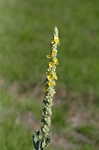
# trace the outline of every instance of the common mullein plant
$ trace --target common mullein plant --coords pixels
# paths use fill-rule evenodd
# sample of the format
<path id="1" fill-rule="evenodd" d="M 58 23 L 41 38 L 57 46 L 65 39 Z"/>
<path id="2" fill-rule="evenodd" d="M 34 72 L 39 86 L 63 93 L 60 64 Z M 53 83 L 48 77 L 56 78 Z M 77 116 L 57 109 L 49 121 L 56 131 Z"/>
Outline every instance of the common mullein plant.
<path id="1" fill-rule="evenodd" d="M 53 98 L 55 93 L 56 93 L 55 91 L 56 81 L 58 78 L 56 72 L 56 66 L 58 65 L 57 52 L 57 47 L 59 43 L 59 36 L 57 27 L 55 27 L 54 32 L 53 38 L 51 42 L 51 49 L 50 54 L 46 57 L 49 59 L 47 72 L 46 73 L 45 92 L 44 98 L 43 100 L 42 111 L 41 124 L 41 128 L 37 131 L 34 133 L 33 134 L 33 145 L 35 150 L 45 150 L 48 146 L 48 145 L 50 142 L 50 136 L 51 120 L 52 112 Z"/>

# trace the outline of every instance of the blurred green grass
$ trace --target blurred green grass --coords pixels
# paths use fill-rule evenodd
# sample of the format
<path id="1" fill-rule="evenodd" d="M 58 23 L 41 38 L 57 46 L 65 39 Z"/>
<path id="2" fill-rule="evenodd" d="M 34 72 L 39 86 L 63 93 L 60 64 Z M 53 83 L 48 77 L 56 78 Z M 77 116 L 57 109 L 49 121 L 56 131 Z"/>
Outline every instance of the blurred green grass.
<path id="1" fill-rule="evenodd" d="M 34 127 L 37 128 L 39 124 L 38 119 L 39 121 L 41 114 L 40 116 L 41 106 L 40 107 L 41 102 L 39 100 L 32 97 L 23 97 L 19 95 L 19 97 L 14 96 L 5 89 L 1 89 L 3 90 L 0 90 L 0 148 L 3 150 L 11 150 L 15 149 L 15 150 L 19 149 L 20 150 L 24 149 L 24 150 L 28 149 L 32 150 L 33 149 L 32 144 L 32 135 Z M 52 131 L 53 135 L 57 135 L 57 140 L 60 141 L 64 139 L 65 140 L 66 140 L 65 144 L 63 141 L 62 145 L 58 143 L 56 145 L 54 144 L 51 145 L 48 150 L 55 150 L 53 149 L 62 150 L 67 150 L 66 145 L 70 144 L 70 145 L 74 144 L 70 150 L 98 150 L 99 142 L 99 131 L 98 133 L 99 128 L 97 126 L 93 125 L 82 125 L 78 127 L 72 127 L 72 123 L 68 123 L 66 120 L 68 119 L 68 108 L 65 104 L 55 105 L 54 108 L 52 122 Z M 28 121 L 32 119 L 32 122 Z M 79 138 L 77 135 L 79 132 Z M 53 136 L 53 139 L 55 140 Z M 71 134 L 74 133 L 76 134 Z"/>
<path id="2" fill-rule="evenodd" d="M 52 0 L 48 1 L 43 0 L 37 1 L 27 0 L 29 1 L 23 0 L 19 1 L 13 0 L 14 1 L 8 0 L 1 0 L 0 3 L 0 49 L 0 73 L 1 77 L 6 78 L 11 81 L 18 81 L 19 83 L 26 82 L 27 84 L 36 82 L 40 82 L 46 68 L 46 63 L 47 61 L 45 56 L 49 53 L 48 43 L 50 40 L 54 26 L 57 25 L 60 31 L 60 35 L 61 45 L 59 49 L 59 53 L 60 65 L 58 69 L 59 75 L 59 83 L 65 86 L 75 90 L 79 90 L 84 91 L 88 90 L 98 91 L 99 77 L 99 71 L 98 66 L 99 62 L 98 58 L 99 52 L 99 33 L 98 4 L 98 0 L 92 1 L 81 1 L 77 0 L 75 1 L 71 0 L 53 1 Z"/>
<path id="3" fill-rule="evenodd" d="M 98 95 L 99 86 L 99 61 L 98 57 L 99 53 L 99 15 L 98 0 L 85 0 L 81 1 L 77 0 L 63 0 L 59 1 L 55 0 L 38 0 L 40 1 L 34 0 L 0 0 L 0 79 L 6 81 L 10 83 L 16 82 L 20 84 L 24 84 L 28 85 L 41 83 L 45 74 L 47 63 L 46 55 L 48 54 L 50 49 L 49 44 L 50 38 L 51 38 L 54 26 L 57 25 L 60 31 L 60 38 L 61 44 L 59 48 L 59 56 L 60 64 L 58 68 L 58 74 L 59 76 L 58 85 L 60 88 L 63 86 L 74 91 L 87 92 L 92 91 Z M 40 104 L 38 100 L 34 98 L 28 97 L 21 98 L 10 95 L 9 92 L 4 89 L 0 90 L 0 91 L 0 148 L 3 150 L 21 150 L 32 149 L 32 145 L 31 138 L 32 135 L 31 130 L 24 127 L 21 123 L 17 124 L 16 121 L 17 116 L 32 111 L 38 121 L 40 117 Z M 60 133 L 66 131 L 69 126 L 66 121 L 67 113 L 68 109 L 67 105 L 59 105 L 61 106 L 56 106 L 53 112 L 54 116 L 52 121 L 53 125 L 53 131 Z M 86 136 L 90 137 L 94 141 L 99 141 L 99 134 L 94 133 L 99 129 L 96 127 L 92 127 L 87 126 L 79 128 L 79 131 Z M 93 144 L 75 142 L 78 144 L 78 150 L 97 150 L 97 142 Z M 71 142 L 75 141 L 76 136 L 69 140 Z M 50 147 L 50 150 L 59 148 Z M 98 109 L 99 104 L 96 104 Z M 98 98 L 97 99 L 97 103 L 99 103 Z M 71 129 L 74 131 L 77 129 Z M 77 150 L 76 148 L 73 150 Z"/>
<path id="4" fill-rule="evenodd" d="M 20 150 L 25 149 L 23 150 L 29 149 L 33 149 L 32 142 L 32 135 L 34 126 L 31 125 L 35 125 L 35 128 L 37 128 L 39 123 L 38 121 L 40 118 L 40 101 L 32 98 L 20 97 L 16 98 L 16 97 L 11 95 L 7 90 L 3 89 L 1 90 L 0 91 L 0 129 L 0 148 L 3 150 L 11 150 L 15 149 L 15 150 L 19 149 Z M 61 122 L 57 125 L 59 121 L 57 121 L 57 117 L 55 117 L 54 116 L 53 120 L 55 123 L 56 129 L 59 130 L 63 123 Z M 32 118 L 32 122 L 29 123 L 29 119 L 30 121 Z M 30 112 L 32 116 L 28 116 Z M 56 116 L 57 116 L 56 112 L 54 112 Z M 61 113 L 62 112 L 58 113 L 60 115 Z M 51 148 L 51 149 L 52 150 L 54 147 Z"/>

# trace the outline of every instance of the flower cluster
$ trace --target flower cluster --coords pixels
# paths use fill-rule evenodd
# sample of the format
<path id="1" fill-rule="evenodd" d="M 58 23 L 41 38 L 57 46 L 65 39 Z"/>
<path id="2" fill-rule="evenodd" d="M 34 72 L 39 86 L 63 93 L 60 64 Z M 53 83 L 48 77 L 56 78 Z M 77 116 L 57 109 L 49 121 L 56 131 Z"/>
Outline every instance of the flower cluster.
<path id="1" fill-rule="evenodd" d="M 58 65 L 57 52 L 57 46 L 59 43 L 58 31 L 57 27 L 55 27 L 53 39 L 51 42 L 51 50 L 50 54 L 46 57 L 49 58 L 48 68 L 46 74 L 46 80 L 45 91 L 45 95 L 43 101 L 42 112 L 41 125 L 41 129 L 34 134 L 33 137 L 33 143 L 36 150 L 44 150 L 48 145 L 50 140 L 49 135 L 51 123 L 52 109 L 53 101 L 53 97 L 55 93 L 55 89 L 56 81 L 58 78 L 56 72 L 56 66 Z"/>
<path id="2" fill-rule="evenodd" d="M 55 30 L 56 31 L 54 35 L 54 37 L 51 43 L 52 47 L 52 49 L 50 55 L 49 55 L 46 57 L 50 59 L 48 66 L 47 75 L 47 82 L 48 88 L 51 87 L 55 86 L 56 84 L 55 80 L 59 79 L 58 78 L 56 74 L 56 65 L 58 65 L 57 52 L 57 46 L 59 43 L 59 39 L 58 34 L 56 34 L 58 31 L 56 27 Z"/>

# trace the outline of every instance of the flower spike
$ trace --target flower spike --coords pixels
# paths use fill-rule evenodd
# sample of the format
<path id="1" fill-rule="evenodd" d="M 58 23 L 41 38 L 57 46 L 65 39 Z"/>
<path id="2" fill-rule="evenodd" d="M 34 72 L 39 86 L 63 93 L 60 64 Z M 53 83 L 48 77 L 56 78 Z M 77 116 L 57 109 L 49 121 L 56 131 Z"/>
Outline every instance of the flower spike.
<path id="1" fill-rule="evenodd" d="M 48 146 L 48 145 L 50 142 L 50 137 L 49 137 L 51 125 L 52 108 L 53 102 L 53 98 L 55 93 L 56 93 L 55 89 L 56 81 L 58 78 L 56 72 L 56 67 L 58 63 L 57 54 L 57 47 L 59 43 L 59 38 L 58 29 L 56 26 L 54 29 L 53 41 L 52 39 L 51 45 L 52 45 L 50 54 L 46 57 L 49 59 L 48 68 L 46 74 L 45 92 L 45 95 L 43 101 L 42 111 L 41 124 L 41 128 L 33 134 L 33 143 L 35 150 L 45 150 Z"/>

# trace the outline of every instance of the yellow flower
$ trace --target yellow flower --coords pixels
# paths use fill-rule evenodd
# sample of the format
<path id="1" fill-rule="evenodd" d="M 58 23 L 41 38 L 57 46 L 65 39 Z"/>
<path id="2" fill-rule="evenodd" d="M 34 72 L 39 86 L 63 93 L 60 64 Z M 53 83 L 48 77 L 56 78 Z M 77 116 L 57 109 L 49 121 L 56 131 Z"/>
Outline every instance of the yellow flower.
<path id="1" fill-rule="evenodd" d="M 53 79 L 57 80 L 58 78 L 56 74 L 57 73 L 53 73 Z"/>
<path id="2" fill-rule="evenodd" d="M 55 81 L 48 81 L 48 86 L 55 86 L 56 85 Z"/>
<path id="3" fill-rule="evenodd" d="M 53 80 L 53 78 L 51 74 L 48 74 L 47 77 L 48 80 Z"/>
<path id="4" fill-rule="evenodd" d="M 53 62 L 55 65 L 59 64 L 58 59 L 57 58 L 53 58 Z"/>
<path id="5" fill-rule="evenodd" d="M 57 54 L 57 50 L 56 49 L 52 49 L 52 50 L 51 54 L 47 55 L 47 59 L 48 57 L 49 59 L 56 56 Z"/>
<path id="6" fill-rule="evenodd" d="M 58 37 L 54 37 L 54 42 L 57 44 L 59 44 L 59 38 Z"/>
<path id="7" fill-rule="evenodd" d="M 55 64 L 53 62 L 49 62 L 49 67 L 53 67 Z"/>
<path id="8" fill-rule="evenodd" d="M 57 80 L 58 78 L 56 74 L 57 73 L 52 72 L 54 73 L 51 73 L 47 75 L 47 79 L 50 81 L 53 80 Z"/>
<path id="9" fill-rule="evenodd" d="M 51 55 L 51 57 L 55 57 L 57 53 L 57 50 L 55 49 L 53 49 Z"/>

